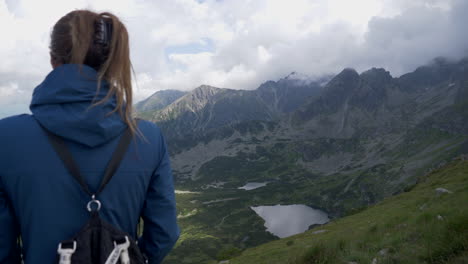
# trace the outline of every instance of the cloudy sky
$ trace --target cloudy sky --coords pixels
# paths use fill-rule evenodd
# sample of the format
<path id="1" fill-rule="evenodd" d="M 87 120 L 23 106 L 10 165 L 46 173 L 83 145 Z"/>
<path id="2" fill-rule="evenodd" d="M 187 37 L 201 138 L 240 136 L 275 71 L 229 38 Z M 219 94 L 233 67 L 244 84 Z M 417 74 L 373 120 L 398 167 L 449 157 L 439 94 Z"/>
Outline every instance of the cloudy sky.
<path id="1" fill-rule="evenodd" d="M 48 54 L 50 29 L 59 18 L 71 10 L 86 8 L 98 11 L 110 11 L 120 17 L 128 28 L 131 42 L 131 54 L 136 75 L 135 95 L 138 100 L 143 99 L 158 90 L 169 89 L 190 90 L 202 84 L 238 89 L 254 89 L 263 82 L 270 79 L 277 80 L 295 70 L 312 78 L 339 72 L 343 67 L 352 67 L 360 71 L 373 67 L 385 67 L 394 77 L 410 71 L 438 56 L 443 56 L 457 59 L 468 55 L 468 0 L 231 0 L 78 0 L 74 1 L 52 0 L 0 0 L 0 31 L 2 38 L 0 43 L 0 117 L 27 112 L 32 91 L 51 70 Z"/>

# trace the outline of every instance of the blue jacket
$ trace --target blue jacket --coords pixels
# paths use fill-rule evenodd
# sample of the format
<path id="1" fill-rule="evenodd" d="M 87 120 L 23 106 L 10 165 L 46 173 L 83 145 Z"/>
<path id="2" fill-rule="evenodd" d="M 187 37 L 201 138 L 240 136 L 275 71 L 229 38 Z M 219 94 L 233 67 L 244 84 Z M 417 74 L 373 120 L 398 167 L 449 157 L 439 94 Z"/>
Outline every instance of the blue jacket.
<path id="1" fill-rule="evenodd" d="M 85 206 L 90 199 L 68 172 L 48 141 L 39 124 L 56 134 L 66 139 L 66 143 L 91 190 L 97 190 L 106 167 L 122 133 L 127 127 L 117 113 L 108 114 L 116 105 L 115 98 L 89 109 L 95 95 L 97 100 L 104 98 L 108 90 L 108 85 L 103 82 L 99 94 L 96 96 L 96 73 L 91 67 L 68 64 L 58 67 L 50 73 L 42 83 L 35 88 L 30 108 L 33 115 L 19 115 L 0 120 L 0 263 L 15 263 L 18 256 L 17 239 L 21 235 L 25 264 L 35 264 L 54 263 L 59 242 L 73 237 L 87 221 L 90 216 Z M 150 263 L 160 263 L 179 237 L 179 231 L 176 221 L 176 213 L 173 181 L 169 159 L 164 139 L 159 129 L 155 124 L 145 121 L 140 121 L 137 126 L 145 138 L 136 136 L 130 145 L 120 166 L 114 176 L 97 199 L 102 202 L 101 217 L 136 238 L 136 228 L 140 215 L 144 220 L 144 232 L 139 242 L 140 248 L 150 257 Z"/>

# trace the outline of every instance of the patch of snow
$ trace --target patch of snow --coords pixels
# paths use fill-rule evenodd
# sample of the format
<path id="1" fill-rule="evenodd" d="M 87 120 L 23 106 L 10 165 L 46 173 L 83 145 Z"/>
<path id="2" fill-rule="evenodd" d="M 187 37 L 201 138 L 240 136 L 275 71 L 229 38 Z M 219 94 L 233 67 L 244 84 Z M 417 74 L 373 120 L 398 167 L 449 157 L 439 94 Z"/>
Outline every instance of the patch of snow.
<path id="1" fill-rule="evenodd" d="M 269 183 L 267 182 L 261 182 L 263 183 L 257 182 L 252 182 L 248 183 L 241 187 L 238 187 L 238 189 L 242 189 L 247 191 L 252 190 L 266 186 Z"/>
<path id="2" fill-rule="evenodd" d="M 434 190 L 438 193 L 436 194 L 443 194 L 448 193 L 446 194 L 451 194 L 452 192 L 444 188 L 439 188 L 441 187 L 437 188 Z"/>
<path id="3" fill-rule="evenodd" d="M 175 190 L 175 193 L 178 194 L 200 194 L 200 192 L 185 191 L 183 190 Z"/>
<path id="4" fill-rule="evenodd" d="M 329 231 L 327 230 L 323 229 L 325 230 L 318 230 L 311 233 L 314 234 L 318 234 L 323 233 Z"/>
<path id="5" fill-rule="evenodd" d="M 222 202 L 227 201 L 236 200 L 240 198 L 226 198 L 224 199 L 218 199 L 204 202 L 201 204 L 207 205 L 209 204 Z"/>

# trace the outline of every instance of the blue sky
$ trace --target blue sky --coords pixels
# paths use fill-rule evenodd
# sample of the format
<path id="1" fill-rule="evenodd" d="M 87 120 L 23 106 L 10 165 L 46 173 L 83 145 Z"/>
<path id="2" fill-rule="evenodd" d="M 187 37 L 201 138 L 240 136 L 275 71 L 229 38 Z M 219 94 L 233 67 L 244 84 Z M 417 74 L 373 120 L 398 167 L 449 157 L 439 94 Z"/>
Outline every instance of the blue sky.
<path id="1" fill-rule="evenodd" d="M 193 42 L 180 45 L 174 45 L 166 47 L 165 50 L 166 55 L 168 56 L 171 54 L 188 54 L 195 53 L 208 52 L 212 52 L 216 49 L 214 43 L 211 39 L 207 38 L 202 38 L 204 39 L 201 39 L 197 42 Z"/>
<path id="2" fill-rule="evenodd" d="M 187 65 L 180 63 L 171 60 L 171 56 L 175 54 L 191 54 L 210 53 L 214 53 L 216 48 L 214 42 L 209 38 L 203 38 L 197 41 L 179 45 L 175 45 L 167 46 L 164 50 L 166 57 L 166 61 L 169 67 L 174 70 L 179 70 L 184 71 L 188 69 Z M 198 2 L 203 2 L 202 0 Z"/>

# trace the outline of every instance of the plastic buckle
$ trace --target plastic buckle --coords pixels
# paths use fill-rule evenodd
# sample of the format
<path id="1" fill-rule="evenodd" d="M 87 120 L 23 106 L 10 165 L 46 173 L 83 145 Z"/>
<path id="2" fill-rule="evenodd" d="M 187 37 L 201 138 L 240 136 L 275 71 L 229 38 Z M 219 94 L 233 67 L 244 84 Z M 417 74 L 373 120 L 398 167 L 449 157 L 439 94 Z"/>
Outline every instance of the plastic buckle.
<path id="1" fill-rule="evenodd" d="M 130 260 L 128 252 L 128 248 L 130 247 L 130 242 L 127 236 L 125 236 L 125 241 L 120 243 L 117 243 L 117 241 L 114 241 L 114 243 L 115 247 L 120 249 L 120 263 L 123 264 L 130 264 Z"/>
<path id="2" fill-rule="evenodd" d="M 70 264 L 71 262 L 71 256 L 75 253 L 77 245 L 75 240 L 74 242 L 73 240 L 73 246 L 72 248 L 64 247 L 63 243 L 60 243 L 57 251 L 60 256 L 59 264 Z"/>

